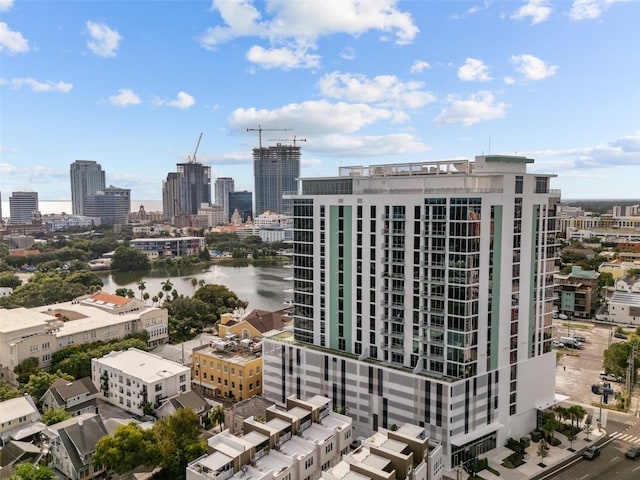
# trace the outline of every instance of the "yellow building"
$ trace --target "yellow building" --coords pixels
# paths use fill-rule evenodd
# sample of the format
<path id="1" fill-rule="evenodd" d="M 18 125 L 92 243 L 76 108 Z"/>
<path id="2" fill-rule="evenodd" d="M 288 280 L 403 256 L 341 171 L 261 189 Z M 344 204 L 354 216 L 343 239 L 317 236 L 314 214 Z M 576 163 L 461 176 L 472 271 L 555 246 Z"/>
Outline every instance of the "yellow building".
<path id="1" fill-rule="evenodd" d="M 192 354 L 192 388 L 207 397 L 221 396 L 237 401 L 245 399 L 262 393 L 262 360 L 259 343 L 254 343 L 248 339 L 239 341 L 233 340 L 221 340 L 203 346 L 194 348 Z"/>

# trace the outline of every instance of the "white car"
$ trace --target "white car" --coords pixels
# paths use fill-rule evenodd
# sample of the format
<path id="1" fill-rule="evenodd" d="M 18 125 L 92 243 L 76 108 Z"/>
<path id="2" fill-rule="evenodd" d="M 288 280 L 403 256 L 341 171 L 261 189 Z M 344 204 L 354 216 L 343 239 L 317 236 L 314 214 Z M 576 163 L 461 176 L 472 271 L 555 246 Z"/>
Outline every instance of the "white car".
<path id="1" fill-rule="evenodd" d="M 563 348 L 566 346 L 563 343 L 556 340 L 553 340 L 552 343 L 552 348 Z"/>

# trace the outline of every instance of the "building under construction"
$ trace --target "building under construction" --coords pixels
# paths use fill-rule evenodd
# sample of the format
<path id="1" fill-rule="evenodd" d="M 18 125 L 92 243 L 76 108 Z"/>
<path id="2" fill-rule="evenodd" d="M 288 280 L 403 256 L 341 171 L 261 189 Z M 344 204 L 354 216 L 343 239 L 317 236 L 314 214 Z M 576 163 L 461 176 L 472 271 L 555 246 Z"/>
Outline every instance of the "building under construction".
<path id="1" fill-rule="evenodd" d="M 292 214 L 292 203 L 288 200 L 283 200 L 283 193 L 296 191 L 297 185 L 297 180 L 300 175 L 300 164 L 301 150 L 299 146 L 281 144 L 279 143 L 275 146 L 254 148 L 253 153 L 255 188 L 255 216 L 259 215 L 268 210 L 288 215 Z"/>

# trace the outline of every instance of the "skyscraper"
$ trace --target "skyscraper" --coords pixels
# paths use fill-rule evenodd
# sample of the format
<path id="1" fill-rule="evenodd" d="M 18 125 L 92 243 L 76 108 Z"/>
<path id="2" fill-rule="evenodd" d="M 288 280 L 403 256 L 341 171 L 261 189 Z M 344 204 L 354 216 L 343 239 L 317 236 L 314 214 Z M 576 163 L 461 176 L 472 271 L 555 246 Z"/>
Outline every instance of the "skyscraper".
<path id="1" fill-rule="evenodd" d="M 110 186 L 108 188 L 85 197 L 85 208 L 86 216 L 101 218 L 101 225 L 122 225 L 128 223 L 128 218 L 131 203 L 130 196 L 130 189 L 126 189 Z"/>
<path id="2" fill-rule="evenodd" d="M 75 215 L 85 215 L 85 196 L 92 195 L 99 191 L 104 191 L 105 187 L 105 172 L 101 169 L 101 165 L 94 161 L 84 160 L 77 160 L 71 164 L 70 169 L 71 190 L 72 202 L 72 213 Z"/>
<path id="3" fill-rule="evenodd" d="M 248 218 L 252 216 L 252 193 L 248 191 L 239 191 L 235 192 L 230 192 L 228 196 L 229 198 L 229 209 L 230 215 L 234 214 L 237 209 L 238 214 L 242 223 L 246 222 Z"/>
<path id="4" fill-rule="evenodd" d="M 527 173 L 526 166 L 534 161 L 525 157 L 477 156 L 474 162 L 463 160 L 340 168 L 338 177 L 301 179 L 298 195 L 292 195 L 294 210 L 294 330 L 263 340 L 264 394 L 281 405 L 290 394 L 304 398 L 316 394 L 332 397 L 335 407 L 347 407 L 356 427 L 366 432 L 407 422 L 423 425 L 427 436 L 443 443 L 448 468 L 535 429 L 537 411 L 554 403 L 555 355 L 552 350 L 553 275 L 557 272 L 556 209 L 561 196 L 548 186 L 553 175 Z"/>
<path id="5" fill-rule="evenodd" d="M 177 163 L 177 172 L 171 172 L 167 175 L 167 179 L 163 183 L 163 210 L 166 217 L 171 218 L 182 214 L 196 215 L 201 204 L 205 204 L 209 205 L 211 202 L 211 167 L 202 164 L 197 162 Z"/>
<path id="6" fill-rule="evenodd" d="M 229 193 L 234 191 L 234 182 L 233 178 L 227 177 L 217 177 L 215 183 L 215 204 L 219 206 L 223 207 L 224 219 L 225 223 L 229 221 L 230 212 L 229 205 Z"/>
<path id="7" fill-rule="evenodd" d="M 39 216 L 38 197 L 38 192 L 12 192 L 12 194 L 9 198 L 10 212 L 9 224 L 16 224 L 21 225 L 32 224 L 34 219 Z"/>
<path id="8" fill-rule="evenodd" d="M 276 146 L 268 147 L 254 148 L 253 153 L 255 188 L 255 215 L 261 214 L 267 210 L 288 215 L 292 213 L 291 200 L 283 200 L 283 192 L 292 192 L 296 190 L 297 180 L 300 175 L 300 161 L 301 151 L 300 147 L 288 145 L 277 144 Z"/>

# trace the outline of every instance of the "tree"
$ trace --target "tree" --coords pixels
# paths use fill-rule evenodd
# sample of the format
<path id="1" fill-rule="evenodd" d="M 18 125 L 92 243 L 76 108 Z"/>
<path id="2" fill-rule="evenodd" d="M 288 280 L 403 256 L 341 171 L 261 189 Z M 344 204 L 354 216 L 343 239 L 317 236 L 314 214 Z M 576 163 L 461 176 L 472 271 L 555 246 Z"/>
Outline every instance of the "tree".
<path id="1" fill-rule="evenodd" d="M 2 272 L 0 275 L 0 287 L 8 287 L 14 289 L 21 285 L 23 283 L 18 276 L 10 272 Z"/>
<path id="2" fill-rule="evenodd" d="M 599 282 L 599 286 L 603 287 L 604 286 L 613 286 L 615 282 L 614 278 L 612 273 L 608 272 L 602 272 L 600 273 Z"/>
<path id="3" fill-rule="evenodd" d="M 15 466 L 14 473 L 8 480 L 50 480 L 54 478 L 54 472 L 48 467 L 41 465 L 36 465 L 29 463 L 25 463 Z"/>
<path id="4" fill-rule="evenodd" d="M 0 381 L 0 402 L 14 398 L 18 397 L 20 395 L 19 391 L 13 388 L 7 383 L 3 381 Z"/>
<path id="5" fill-rule="evenodd" d="M 141 465 L 154 468 L 159 462 L 158 454 L 159 452 L 155 435 L 153 430 L 144 430 L 136 423 L 130 423 L 117 427 L 113 435 L 106 435 L 98 440 L 94 457 L 94 462 L 121 475 Z"/>
<path id="6" fill-rule="evenodd" d="M 37 357 L 28 357 L 19 364 L 14 368 L 14 372 L 17 376 L 18 383 L 22 384 L 26 384 L 29 380 L 30 376 L 34 374 L 38 371 L 39 367 L 39 361 Z"/>
<path id="7" fill-rule="evenodd" d="M 577 431 L 579 427 L 580 420 L 587 414 L 585 408 L 579 405 L 573 405 L 567 409 L 567 411 L 571 420 L 571 431 Z M 574 428 L 574 419 L 576 424 Z"/>
<path id="8" fill-rule="evenodd" d="M 194 277 L 191 280 L 191 284 L 193 288 L 193 292 L 195 295 L 195 291 L 197 284 L 198 286 L 198 279 Z"/>
<path id="9" fill-rule="evenodd" d="M 548 456 L 548 447 L 546 442 L 545 439 L 541 439 L 538 446 L 538 455 L 539 455 L 541 459 L 540 466 L 544 467 L 545 466 L 543 462 L 545 457 Z"/>
<path id="10" fill-rule="evenodd" d="M 23 392 L 28 394 L 37 402 L 38 402 L 54 381 L 59 378 L 69 381 L 73 381 L 75 379 L 70 375 L 65 374 L 59 370 L 54 373 L 49 373 L 41 370 L 36 373 L 31 375 L 27 384 L 22 388 Z"/>
<path id="11" fill-rule="evenodd" d="M 137 282 L 137 286 L 140 291 L 141 295 L 141 300 L 143 297 L 143 293 L 146 288 L 146 283 L 144 280 L 140 280 Z"/>
<path id="12" fill-rule="evenodd" d="M 633 342 L 617 342 L 612 344 L 604 351 L 603 358 L 603 364 L 605 371 L 619 377 L 624 377 L 629 363 L 628 363 L 633 347 Z M 640 360 L 636 355 L 634 369 L 637 369 L 640 364 Z"/>
<path id="13" fill-rule="evenodd" d="M 184 479 L 186 474 L 186 467 L 189 462 L 207 452 L 207 443 L 199 439 L 198 418 L 193 411 L 186 409 L 178 409 L 173 415 L 161 419 L 156 422 L 153 428 L 156 437 L 161 459 L 161 465 L 167 474 L 173 479 Z"/>
<path id="14" fill-rule="evenodd" d="M 209 414 L 210 419 L 213 426 L 219 425 L 221 426 L 221 430 L 224 429 L 224 421 L 225 419 L 224 408 L 222 405 L 218 405 L 211 410 Z"/>
<path id="15" fill-rule="evenodd" d="M 43 412 L 41 419 L 47 426 L 64 421 L 72 417 L 70 413 L 63 409 L 50 407 Z"/>
<path id="16" fill-rule="evenodd" d="M 173 285 L 170 279 L 165 280 L 167 281 L 161 282 L 162 287 L 162 291 L 167 292 L 167 293 L 172 291 L 173 289 Z"/>
<path id="17" fill-rule="evenodd" d="M 119 245 L 116 249 L 112 258 L 111 266 L 113 270 L 128 271 L 147 270 L 150 264 L 149 260 L 145 254 L 140 250 L 122 245 Z"/>
<path id="18" fill-rule="evenodd" d="M 127 297 L 127 295 L 128 289 L 125 287 L 120 287 L 115 290 L 115 295 L 123 297 Z"/>

